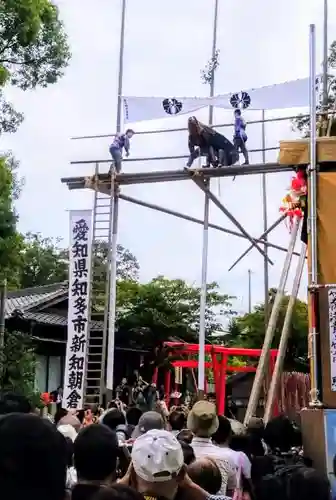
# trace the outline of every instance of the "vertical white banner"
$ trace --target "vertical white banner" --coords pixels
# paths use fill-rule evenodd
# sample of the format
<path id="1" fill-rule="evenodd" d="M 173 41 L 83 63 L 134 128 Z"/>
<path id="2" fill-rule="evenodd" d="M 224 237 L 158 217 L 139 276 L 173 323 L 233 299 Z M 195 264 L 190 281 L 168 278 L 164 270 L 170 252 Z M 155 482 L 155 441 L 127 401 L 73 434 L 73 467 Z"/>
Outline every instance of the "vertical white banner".
<path id="1" fill-rule="evenodd" d="M 84 402 L 85 371 L 86 367 L 88 334 L 89 328 L 90 282 L 92 240 L 92 210 L 75 210 L 70 212 L 70 236 L 69 259 L 69 287 L 68 310 L 68 320 L 66 354 L 62 404 L 63 408 L 70 410 L 83 408 Z"/>
<path id="2" fill-rule="evenodd" d="M 330 353 L 330 364 L 331 386 L 331 391 L 336 392 L 336 289 L 328 289 L 328 299 L 329 321 L 329 331 Z"/>

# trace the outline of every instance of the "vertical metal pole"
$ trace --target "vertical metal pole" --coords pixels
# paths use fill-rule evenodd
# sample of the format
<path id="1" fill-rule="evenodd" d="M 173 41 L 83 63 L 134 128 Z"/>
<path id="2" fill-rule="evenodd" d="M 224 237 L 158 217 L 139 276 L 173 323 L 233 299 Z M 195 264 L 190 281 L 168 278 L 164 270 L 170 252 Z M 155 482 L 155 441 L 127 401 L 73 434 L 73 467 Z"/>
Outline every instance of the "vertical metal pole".
<path id="1" fill-rule="evenodd" d="M 115 181 L 115 172 L 113 171 L 111 175 L 111 198 L 111 205 L 113 202 L 112 232 L 110 261 L 111 259 L 110 276 L 109 318 L 108 325 L 108 334 L 107 375 L 107 380 L 106 384 L 108 390 L 112 391 L 114 384 L 114 361 L 115 339 L 116 302 L 117 268 L 117 246 L 118 224 L 119 192 L 119 188 Z M 119 67 L 118 84 L 117 118 L 116 129 L 117 133 L 120 133 L 121 129 L 122 101 L 123 79 L 123 67 L 124 57 L 125 35 L 126 7 L 126 0 L 122 0 L 121 26 L 120 35 Z"/>
<path id="2" fill-rule="evenodd" d="M 281 334 L 277 357 L 271 381 L 267 399 L 264 417 L 264 423 L 266 424 L 272 416 L 273 403 L 275 399 L 276 393 L 284 363 L 290 331 L 292 317 L 299 289 L 306 257 L 306 245 L 302 243 L 301 251 L 293 283 L 291 295 L 288 304 Z"/>
<path id="3" fill-rule="evenodd" d="M 310 49 L 310 164 L 308 168 L 309 180 L 309 188 L 308 192 L 309 196 L 309 225 L 310 263 L 311 269 L 309 275 L 309 285 L 314 285 L 318 284 L 318 275 L 317 271 L 318 267 L 317 254 L 317 172 L 316 143 L 316 48 L 316 36 L 315 25 L 311 24 L 310 29 L 309 43 Z M 319 406 L 318 373 L 317 350 L 317 344 L 316 311 L 314 304 L 316 303 L 314 294 L 314 290 L 311 295 L 311 303 L 312 309 L 311 320 L 312 322 L 309 335 L 311 341 L 310 364 L 311 380 L 310 403 L 313 406 Z"/>
<path id="4" fill-rule="evenodd" d="M 264 252 L 265 253 L 264 260 L 264 298 L 265 332 L 268 324 L 269 316 L 269 276 L 268 253 L 268 247 L 267 243 L 268 239 L 267 234 L 264 239 L 265 239 Z M 264 172 L 262 175 L 262 192 L 263 214 L 263 227 L 265 233 L 268 227 L 267 200 L 267 182 L 266 175 Z M 266 140 L 265 117 L 265 110 L 262 110 L 262 163 L 265 164 L 266 162 Z"/>
<path id="5" fill-rule="evenodd" d="M 218 16 L 218 0 L 215 0 L 214 13 L 213 35 L 212 46 L 212 59 L 213 61 L 216 55 L 217 36 Z M 212 69 L 210 85 L 210 97 L 214 97 L 215 87 L 215 71 L 213 67 Z M 209 125 L 213 125 L 213 106 L 209 106 Z"/>
<path id="6" fill-rule="evenodd" d="M 124 55 L 125 39 L 125 32 L 126 10 L 126 0 L 122 0 L 121 26 L 120 37 L 119 63 L 118 86 L 117 114 L 116 130 L 119 134 L 121 130 L 122 105 L 123 76 Z"/>
<path id="7" fill-rule="evenodd" d="M 0 387 L 1 385 L 4 366 L 3 351 L 4 347 L 5 333 L 5 316 L 6 314 L 5 310 L 7 293 L 7 281 L 8 280 L 4 279 L 0 286 Z"/>
<path id="8" fill-rule="evenodd" d="M 205 317 L 207 298 L 207 276 L 208 254 L 208 235 L 209 213 L 209 198 L 207 194 L 205 195 L 204 214 L 203 239 L 202 258 L 202 267 L 200 305 L 200 319 L 199 342 L 199 352 L 198 375 L 198 390 L 200 399 L 204 398 L 205 382 Z M 209 180 L 205 182 L 209 185 Z"/>
<path id="9" fill-rule="evenodd" d="M 266 332 L 263 346 L 255 376 L 246 412 L 244 420 L 244 424 L 247 425 L 252 417 L 254 416 L 257 408 L 264 377 L 268 366 L 269 352 L 271 347 L 278 318 L 287 281 L 296 241 L 300 225 L 300 221 L 297 217 L 294 222 L 287 254 L 285 260 L 283 269 L 281 275 L 279 285 L 270 316 L 270 320 Z"/>
<path id="10" fill-rule="evenodd" d="M 115 181 L 112 182 L 111 189 L 111 196 L 113 196 L 113 206 L 112 229 L 111 256 L 110 281 L 109 313 L 108 344 L 107 373 L 107 389 L 111 391 L 113 390 L 114 382 L 114 361 L 115 339 L 116 304 L 117 265 L 117 251 L 118 221 L 119 203 L 118 186 L 115 185 Z"/>
<path id="11" fill-rule="evenodd" d="M 323 106 L 323 110 L 327 113 L 328 105 L 328 0 L 324 0 L 324 4 L 323 35 L 323 101 L 322 99 Z M 324 118 L 327 119 L 327 116 Z"/>
<path id="12" fill-rule="evenodd" d="M 248 311 L 250 315 L 252 311 L 252 298 L 251 281 L 251 276 L 252 272 L 251 269 L 248 269 Z"/>
<path id="13" fill-rule="evenodd" d="M 207 298 L 207 278 L 208 256 L 208 238 L 209 216 L 209 196 L 205 192 L 204 213 L 203 238 L 201 282 L 200 307 L 199 353 L 198 366 L 198 395 L 201 400 L 204 396 L 205 384 L 205 318 Z M 212 59 L 214 59 L 216 54 L 217 35 L 218 13 L 218 0 L 215 0 L 212 48 Z M 210 97 L 214 97 L 215 85 L 215 71 L 213 67 L 212 72 L 210 86 Z M 213 125 L 213 106 L 209 106 L 209 125 Z M 206 180 L 206 186 L 210 187 L 210 182 Z"/>

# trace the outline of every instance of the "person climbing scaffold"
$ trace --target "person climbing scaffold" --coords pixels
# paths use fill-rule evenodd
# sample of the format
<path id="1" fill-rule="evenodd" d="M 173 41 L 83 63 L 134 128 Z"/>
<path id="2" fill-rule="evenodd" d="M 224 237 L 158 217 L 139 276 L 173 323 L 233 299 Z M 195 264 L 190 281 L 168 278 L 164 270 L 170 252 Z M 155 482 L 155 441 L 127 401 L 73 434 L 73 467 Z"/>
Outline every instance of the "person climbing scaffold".
<path id="1" fill-rule="evenodd" d="M 188 130 L 189 134 L 188 139 L 188 144 L 190 155 L 186 165 L 189 169 L 197 157 L 206 156 L 206 168 L 212 167 L 230 166 L 237 162 L 239 158 L 235 147 L 226 137 L 198 121 L 196 117 L 190 117 L 188 120 Z"/>
<path id="2" fill-rule="evenodd" d="M 122 163 L 122 154 L 124 149 L 126 157 L 128 157 L 130 153 L 130 140 L 133 136 L 135 132 L 131 129 L 127 129 L 125 133 L 120 135 L 118 133 L 115 137 L 109 149 L 111 156 L 115 163 L 115 168 L 117 173 L 121 173 Z"/>
<path id="3" fill-rule="evenodd" d="M 249 165 L 249 159 L 248 152 L 246 146 L 247 139 L 246 128 L 246 123 L 244 119 L 241 114 L 241 110 L 237 108 L 234 112 L 234 134 L 233 141 L 236 148 L 239 154 L 239 150 L 243 154 L 244 158 L 244 165 Z"/>

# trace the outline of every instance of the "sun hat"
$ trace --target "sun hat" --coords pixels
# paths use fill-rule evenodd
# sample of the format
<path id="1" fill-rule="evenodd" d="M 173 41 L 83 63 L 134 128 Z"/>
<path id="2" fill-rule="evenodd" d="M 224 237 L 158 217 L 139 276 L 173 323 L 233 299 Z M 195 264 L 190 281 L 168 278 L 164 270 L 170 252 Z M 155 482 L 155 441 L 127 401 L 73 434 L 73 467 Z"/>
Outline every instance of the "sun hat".
<path id="1" fill-rule="evenodd" d="M 194 404 L 188 415 L 187 422 L 187 426 L 189 430 L 201 437 L 211 437 L 216 431 L 218 429 L 219 423 L 215 404 L 211 403 L 212 402 L 202 400 Z"/>

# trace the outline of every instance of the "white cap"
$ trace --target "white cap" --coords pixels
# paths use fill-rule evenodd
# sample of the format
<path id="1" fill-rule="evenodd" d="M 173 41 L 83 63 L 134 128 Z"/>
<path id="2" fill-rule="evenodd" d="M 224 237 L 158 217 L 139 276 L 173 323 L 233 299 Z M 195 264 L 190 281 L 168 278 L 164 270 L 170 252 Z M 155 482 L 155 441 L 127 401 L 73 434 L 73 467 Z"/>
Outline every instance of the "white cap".
<path id="1" fill-rule="evenodd" d="M 180 471 L 184 463 L 184 458 L 182 449 L 180 444 L 174 436 L 169 432 L 165 430 L 153 429 L 142 435 L 135 440 L 132 451 L 132 461 L 135 472 L 139 477 L 148 482 L 164 482 L 169 480 L 175 478 Z"/>
<path id="2" fill-rule="evenodd" d="M 69 438 L 74 442 L 77 436 L 77 433 L 73 426 L 69 424 L 65 424 L 63 425 L 59 425 L 57 428 L 58 431 L 65 437 Z"/>

